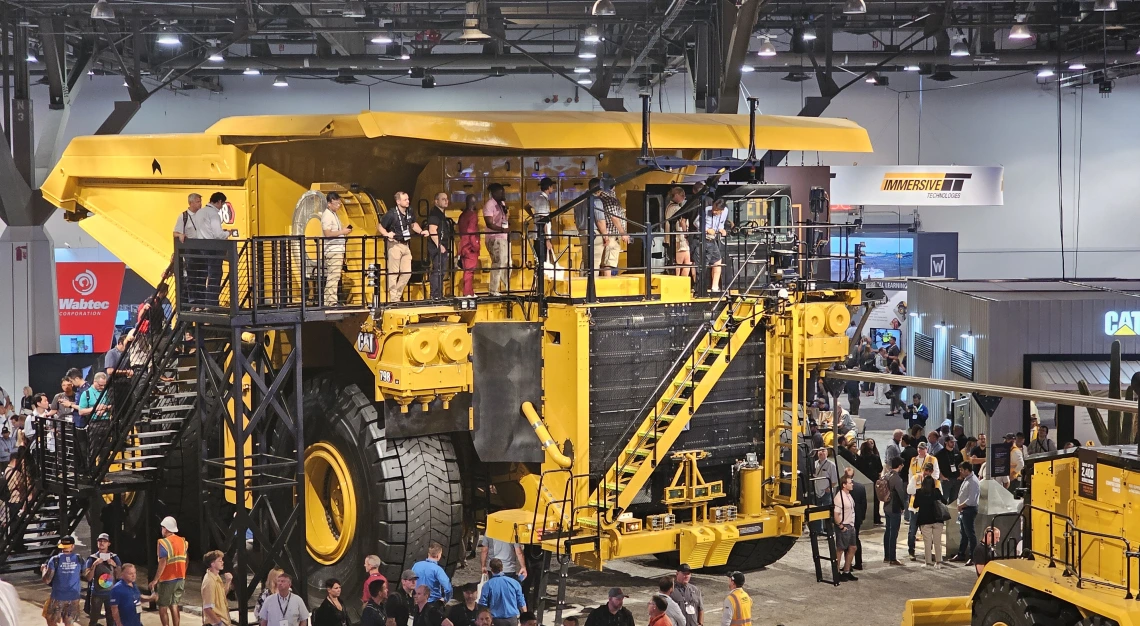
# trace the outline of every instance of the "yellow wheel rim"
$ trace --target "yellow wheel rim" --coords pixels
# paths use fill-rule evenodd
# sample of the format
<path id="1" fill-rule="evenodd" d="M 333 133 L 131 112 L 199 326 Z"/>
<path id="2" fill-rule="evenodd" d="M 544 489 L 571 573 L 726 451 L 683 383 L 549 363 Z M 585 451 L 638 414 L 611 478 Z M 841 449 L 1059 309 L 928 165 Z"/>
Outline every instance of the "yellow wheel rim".
<path id="1" fill-rule="evenodd" d="M 309 555 L 321 565 L 332 565 L 343 557 L 352 543 L 357 523 L 356 498 L 352 478 L 345 461 L 339 452 L 330 444 L 321 442 L 307 447 L 304 466 L 305 476 L 305 507 L 307 547 Z"/>

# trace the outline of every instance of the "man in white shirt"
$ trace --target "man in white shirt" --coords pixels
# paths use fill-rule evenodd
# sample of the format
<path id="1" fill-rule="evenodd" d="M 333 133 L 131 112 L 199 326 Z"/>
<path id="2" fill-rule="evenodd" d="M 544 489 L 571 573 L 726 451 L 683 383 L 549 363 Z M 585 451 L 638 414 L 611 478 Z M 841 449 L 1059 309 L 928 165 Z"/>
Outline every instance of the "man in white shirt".
<path id="1" fill-rule="evenodd" d="M 265 599 L 260 614 L 258 615 L 260 626 L 307 626 L 310 615 L 302 599 L 298 596 L 291 593 L 292 580 L 290 575 L 282 573 L 277 580 L 277 593 Z"/>
<path id="2" fill-rule="evenodd" d="M 727 235 L 725 229 L 727 218 L 724 199 L 717 199 L 705 213 L 704 264 L 710 268 L 710 287 L 712 292 L 716 293 L 720 291 L 720 280 L 723 264 L 721 249 L 721 239 Z"/>
<path id="3" fill-rule="evenodd" d="M 327 307 L 334 307 L 339 305 L 339 298 L 338 294 L 341 275 L 343 269 L 346 243 L 344 237 L 352 232 L 353 226 L 343 227 L 339 212 L 342 206 L 342 200 L 337 192 L 333 191 L 326 194 L 326 208 L 322 213 L 320 218 L 324 243 L 324 269 L 325 277 L 324 294 L 322 306 Z"/>
<path id="4" fill-rule="evenodd" d="M 217 306 L 221 289 L 222 267 L 223 258 L 219 252 L 214 250 L 193 250 L 185 259 L 183 269 L 187 282 L 186 299 L 188 304 Z M 187 239 L 200 240 L 224 240 L 229 237 L 222 228 L 220 214 L 212 204 L 210 209 L 203 210 L 202 195 L 192 192 L 188 197 L 188 208 L 179 214 L 176 219 L 173 234 L 183 244 Z M 225 204 L 225 194 L 216 193 L 214 197 L 220 196 L 219 204 Z"/>

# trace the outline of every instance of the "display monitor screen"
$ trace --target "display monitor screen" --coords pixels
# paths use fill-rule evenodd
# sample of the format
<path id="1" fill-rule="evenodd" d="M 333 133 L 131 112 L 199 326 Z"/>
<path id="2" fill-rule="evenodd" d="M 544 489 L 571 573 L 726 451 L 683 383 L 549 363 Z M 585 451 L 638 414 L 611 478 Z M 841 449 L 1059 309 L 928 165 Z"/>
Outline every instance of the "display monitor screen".
<path id="1" fill-rule="evenodd" d="M 906 234 L 902 236 L 861 236 L 857 234 L 850 237 L 833 236 L 830 240 L 830 253 L 833 257 L 837 256 L 854 257 L 855 244 L 863 244 L 864 261 L 860 281 L 888 278 L 912 276 L 914 272 L 914 239 Z M 853 273 L 853 260 L 840 260 L 832 259 L 831 264 L 831 280 L 851 280 L 852 276 L 844 276 L 845 271 L 849 274 Z"/>
<path id="2" fill-rule="evenodd" d="M 889 337 L 894 337 L 896 344 L 901 347 L 901 331 L 896 329 L 886 328 L 872 328 L 870 331 L 870 337 L 872 341 L 872 347 L 876 350 L 889 346 Z"/>
<path id="3" fill-rule="evenodd" d="M 93 351 L 93 336 L 89 334 L 83 335 L 76 335 L 60 335 L 60 352 L 65 354 L 90 353 Z"/>

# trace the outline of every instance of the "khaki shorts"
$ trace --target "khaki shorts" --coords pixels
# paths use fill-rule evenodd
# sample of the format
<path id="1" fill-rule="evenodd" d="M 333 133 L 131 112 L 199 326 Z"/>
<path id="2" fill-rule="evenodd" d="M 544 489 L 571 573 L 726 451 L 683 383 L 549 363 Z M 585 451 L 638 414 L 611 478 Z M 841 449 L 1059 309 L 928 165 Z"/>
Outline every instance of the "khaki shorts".
<path id="1" fill-rule="evenodd" d="M 617 268 L 619 263 L 621 250 L 620 239 L 616 237 L 608 237 L 603 248 L 601 266 L 611 268 Z"/>
<path id="2" fill-rule="evenodd" d="M 157 586 L 157 592 L 158 598 L 157 605 L 160 607 L 181 606 L 185 583 L 184 578 L 179 580 L 165 581 L 159 582 Z"/>
<path id="3" fill-rule="evenodd" d="M 81 600 L 65 601 L 61 601 L 49 599 L 45 604 L 41 615 L 53 623 L 57 623 L 62 621 L 66 624 L 71 624 L 79 620 L 82 602 Z"/>

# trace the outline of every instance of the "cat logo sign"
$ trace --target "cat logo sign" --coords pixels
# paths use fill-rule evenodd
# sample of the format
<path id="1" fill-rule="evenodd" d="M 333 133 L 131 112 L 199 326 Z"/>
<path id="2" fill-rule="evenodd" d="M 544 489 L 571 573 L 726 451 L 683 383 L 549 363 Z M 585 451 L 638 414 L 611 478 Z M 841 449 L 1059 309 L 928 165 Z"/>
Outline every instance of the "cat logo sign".
<path id="1" fill-rule="evenodd" d="M 365 355 L 370 359 L 376 359 L 378 352 L 376 338 L 374 333 L 361 331 L 358 335 L 356 343 L 356 347 L 357 351 Z"/>
<path id="2" fill-rule="evenodd" d="M 1136 336 L 1139 334 L 1137 330 L 1140 325 L 1140 311 L 1108 311 L 1105 315 L 1105 331 L 1106 335 L 1115 336 Z"/>

